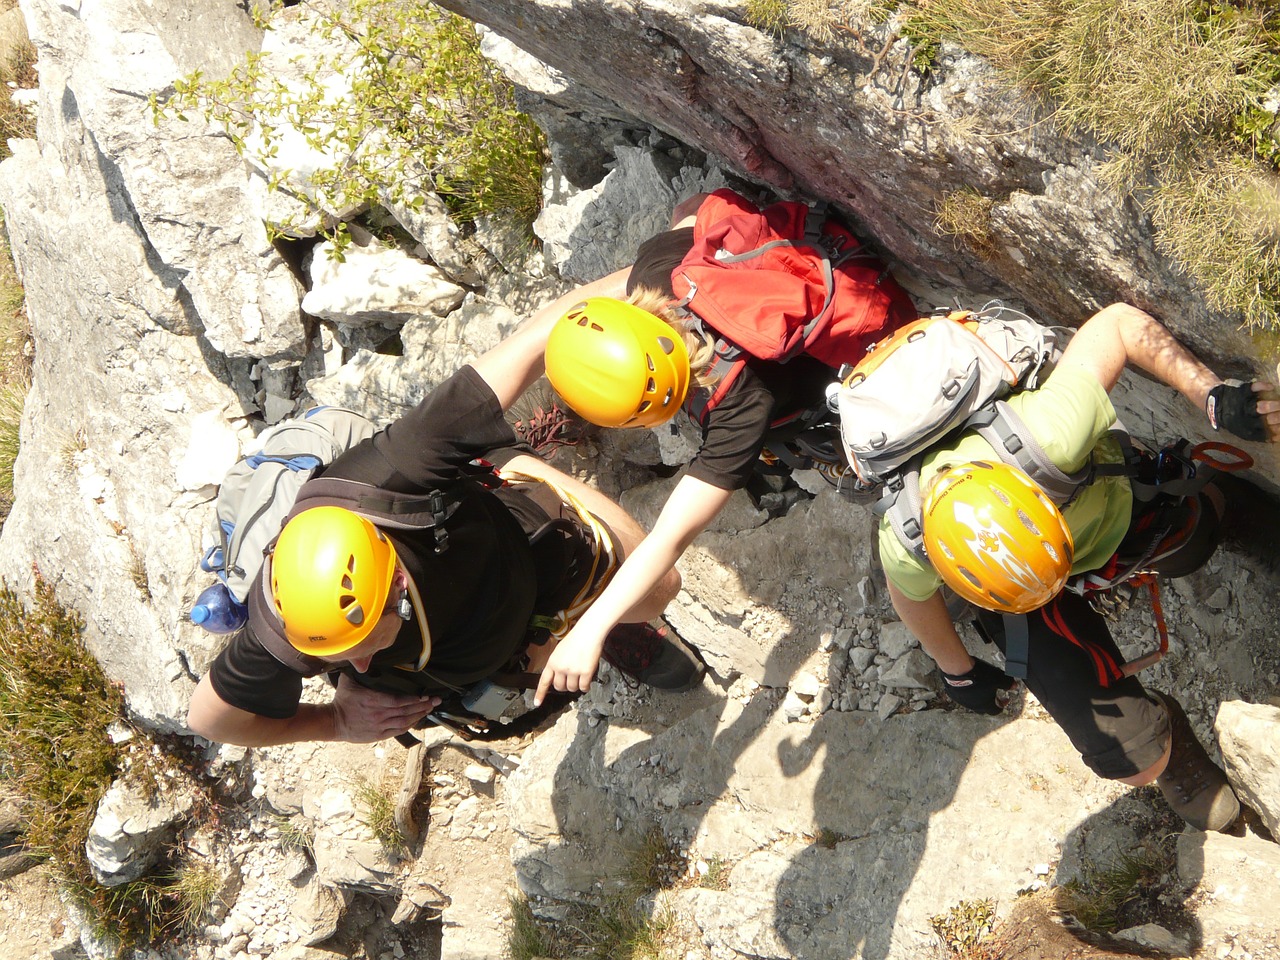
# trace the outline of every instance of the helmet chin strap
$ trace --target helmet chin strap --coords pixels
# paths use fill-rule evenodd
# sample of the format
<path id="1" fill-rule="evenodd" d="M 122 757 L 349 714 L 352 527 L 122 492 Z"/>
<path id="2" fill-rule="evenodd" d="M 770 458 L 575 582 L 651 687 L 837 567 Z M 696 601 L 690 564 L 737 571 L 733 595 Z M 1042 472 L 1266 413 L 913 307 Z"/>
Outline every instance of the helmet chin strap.
<path id="1" fill-rule="evenodd" d="M 397 605 L 397 612 L 405 621 L 411 618 L 405 614 L 411 611 L 416 617 L 422 635 L 422 646 L 414 670 L 421 670 L 426 666 L 432 651 L 432 639 L 421 597 L 415 583 L 397 562 L 397 575 L 402 578 L 401 595 Z"/>

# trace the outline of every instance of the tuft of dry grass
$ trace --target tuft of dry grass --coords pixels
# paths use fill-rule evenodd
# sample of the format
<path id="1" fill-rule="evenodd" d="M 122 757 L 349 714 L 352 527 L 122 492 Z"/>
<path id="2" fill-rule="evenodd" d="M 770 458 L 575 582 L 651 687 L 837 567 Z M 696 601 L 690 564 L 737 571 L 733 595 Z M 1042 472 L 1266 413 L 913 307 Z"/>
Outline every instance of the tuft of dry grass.
<path id="1" fill-rule="evenodd" d="M 935 209 L 934 229 L 938 234 L 950 237 L 969 246 L 974 252 L 985 258 L 994 254 L 996 243 L 991 227 L 991 212 L 995 202 L 993 198 L 985 196 L 972 188 L 967 187 L 944 195 Z"/>

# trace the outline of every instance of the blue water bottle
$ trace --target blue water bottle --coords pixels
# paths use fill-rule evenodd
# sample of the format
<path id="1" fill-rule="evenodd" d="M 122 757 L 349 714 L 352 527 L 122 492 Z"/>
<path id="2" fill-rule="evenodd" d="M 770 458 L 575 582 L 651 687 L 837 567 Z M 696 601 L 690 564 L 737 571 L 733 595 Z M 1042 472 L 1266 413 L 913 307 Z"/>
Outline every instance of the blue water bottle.
<path id="1" fill-rule="evenodd" d="M 244 625 L 247 620 L 247 606 L 236 600 L 224 583 L 218 582 L 201 592 L 190 612 L 190 620 L 213 634 L 226 634 L 238 629 Z"/>

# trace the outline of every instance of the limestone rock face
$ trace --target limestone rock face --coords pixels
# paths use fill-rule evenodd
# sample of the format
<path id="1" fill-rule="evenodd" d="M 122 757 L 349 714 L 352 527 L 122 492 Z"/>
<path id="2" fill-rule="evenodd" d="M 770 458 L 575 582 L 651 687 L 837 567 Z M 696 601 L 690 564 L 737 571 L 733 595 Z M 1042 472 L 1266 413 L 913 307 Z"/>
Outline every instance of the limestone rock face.
<path id="1" fill-rule="evenodd" d="M 640 0 L 625 5 L 594 0 L 534 0 L 516 5 L 496 0 L 444 0 L 442 5 L 482 22 L 590 93 L 576 101 L 590 113 L 604 97 L 624 116 L 634 116 L 715 156 L 736 173 L 779 190 L 829 200 L 855 217 L 921 288 L 911 287 L 924 308 L 948 304 L 958 288 L 964 301 L 1003 297 L 1023 303 L 1049 322 L 1076 325 L 1101 305 L 1121 299 L 1154 312 L 1218 368 L 1270 375 L 1270 366 L 1254 366 L 1252 345 L 1235 328 L 1240 318 L 1214 314 L 1193 282 L 1155 251 L 1149 222 L 1135 204 L 1121 201 L 1097 179 L 1104 149 L 1081 136 L 1064 136 L 1045 112 L 997 81 L 985 62 L 944 44 L 940 65 L 925 79 L 909 67 L 913 49 L 889 26 L 856 20 L 827 42 L 793 30 L 778 38 L 746 24 L 746 5 L 704 0 Z M 995 250 L 984 258 L 930 228 L 939 200 L 966 186 L 997 199 L 990 216 Z M 526 56 L 494 46 L 492 51 L 517 79 L 528 78 L 561 111 L 574 102 L 572 90 L 551 86 L 529 67 Z M 1201 418 L 1186 418 L 1176 429 L 1202 429 Z"/>
<path id="2" fill-rule="evenodd" d="M 1273 836 L 1280 836 L 1280 707 L 1268 704 L 1254 704 L 1232 701 L 1221 705 L 1214 723 L 1226 770 L 1240 798 L 1256 810 Z"/>
<path id="3" fill-rule="evenodd" d="M 146 789 L 138 782 L 126 778 L 112 785 L 99 803 L 86 843 L 86 854 L 96 879 L 105 886 L 115 886 L 138 879 L 151 869 L 166 852 L 166 847 L 176 836 L 181 822 L 192 809 L 194 799 L 183 791 Z"/>

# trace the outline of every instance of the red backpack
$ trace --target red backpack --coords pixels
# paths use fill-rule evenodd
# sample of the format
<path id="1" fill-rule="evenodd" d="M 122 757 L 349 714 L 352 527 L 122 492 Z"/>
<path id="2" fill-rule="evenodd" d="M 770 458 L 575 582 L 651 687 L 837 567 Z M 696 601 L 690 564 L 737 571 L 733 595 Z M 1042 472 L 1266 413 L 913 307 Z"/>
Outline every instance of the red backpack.
<path id="1" fill-rule="evenodd" d="M 701 423 L 729 389 L 750 356 L 783 362 L 804 352 L 835 368 L 860 361 L 869 345 L 918 316 L 913 303 L 877 257 L 861 250 L 859 242 L 844 226 L 800 202 L 778 202 L 761 209 L 729 189 L 720 189 L 709 195 L 697 211 L 693 247 L 672 274 L 672 286 L 681 306 L 715 338 L 716 352 L 711 372 L 720 376 L 712 396 L 690 402 L 694 419 Z"/>

